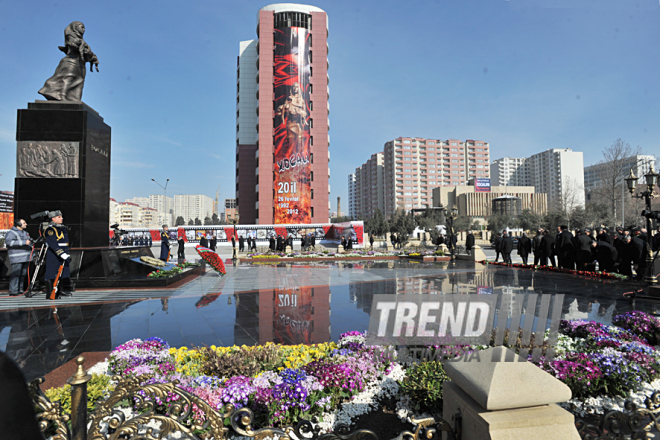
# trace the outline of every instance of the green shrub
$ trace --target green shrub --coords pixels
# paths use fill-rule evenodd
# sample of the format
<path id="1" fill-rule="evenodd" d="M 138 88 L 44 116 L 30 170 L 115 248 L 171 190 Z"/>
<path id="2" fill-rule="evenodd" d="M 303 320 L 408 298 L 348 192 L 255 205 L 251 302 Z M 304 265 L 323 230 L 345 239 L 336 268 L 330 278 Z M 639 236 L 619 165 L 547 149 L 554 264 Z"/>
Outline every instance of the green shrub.
<path id="1" fill-rule="evenodd" d="M 442 411 L 443 384 L 449 379 L 441 362 L 435 361 L 431 362 L 423 362 L 417 365 L 407 374 L 400 387 L 400 393 L 409 396 L 414 403 L 416 410 L 427 411 L 433 413 Z"/>
<path id="2" fill-rule="evenodd" d="M 87 384 L 87 407 L 88 413 L 93 411 L 96 405 L 99 400 L 107 398 L 110 393 L 114 390 L 114 385 L 110 384 L 110 377 L 106 375 L 100 375 L 94 374 L 91 379 Z M 70 414 L 71 410 L 71 387 L 69 384 L 59 388 L 52 388 L 45 391 L 45 395 L 49 398 L 51 402 L 60 402 L 63 414 Z"/>

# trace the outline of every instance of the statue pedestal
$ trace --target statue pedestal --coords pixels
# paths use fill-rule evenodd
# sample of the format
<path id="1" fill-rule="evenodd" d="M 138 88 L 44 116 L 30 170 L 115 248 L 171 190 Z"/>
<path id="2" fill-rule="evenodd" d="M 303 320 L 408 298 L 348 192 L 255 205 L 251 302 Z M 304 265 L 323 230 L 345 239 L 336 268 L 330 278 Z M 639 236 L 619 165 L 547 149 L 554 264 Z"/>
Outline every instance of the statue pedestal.
<path id="1" fill-rule="evenodd" d="M 15 197 L 14 210 L 15 218 L 24 218 L 30 224 L 28 231 L 33 238 L 38 236 L 37 221 L 28 219 L 31 214 L 47 210 L 62 210 L 65 225 L 69 226 L 70 247 L 107 247 L 109 239 L 110 164 L 111 154 L 111 129 L 99 114 L 82 102 L 37 101 L 28 105 L 28 109 L 18 109 L 17 126 L 17 170 L 15 182 Z"/>

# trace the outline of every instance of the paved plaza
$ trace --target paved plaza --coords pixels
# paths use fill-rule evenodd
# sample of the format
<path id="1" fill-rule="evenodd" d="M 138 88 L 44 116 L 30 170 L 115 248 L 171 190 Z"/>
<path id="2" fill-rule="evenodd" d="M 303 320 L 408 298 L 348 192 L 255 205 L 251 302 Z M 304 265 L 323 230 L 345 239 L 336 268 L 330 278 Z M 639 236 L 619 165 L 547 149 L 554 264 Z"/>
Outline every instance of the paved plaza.
<path id="1" fill-rule="evenodd" d="M 637 287 L 634 282 L 590 278 L 573 275 L 478 264 L 465 261 L 430 263 L 411 261 L 378 261 L 318 263 L 243 263 L 233 267 L 228 259 L 226 277 L 209 271 L 177 288 L 160 290 L 78 290 L 72 298 L 64 298 L 54 303 L 41 298 L 0 298 L 0 350 L 6 351 L 21 367 L 28 380 L 48 373 L 81 353 L 90 352 L 107 352 L 131 338 L 162 337 L 173 346 L 232 345 L 252 345 L 273 342 L 285 344 L 318 343 L 337 340 L 342 332 L 367 329 L 373 294 L 464 294 L 468 293 L 501 294 L 565 294 L 562 316 L 566 319 L 590 319 L 609 324 L 614 315 L 635 309 L 653 313 L 660 306 L 651 301 L 636 300 L 634 304 L 621 295 Z"/>

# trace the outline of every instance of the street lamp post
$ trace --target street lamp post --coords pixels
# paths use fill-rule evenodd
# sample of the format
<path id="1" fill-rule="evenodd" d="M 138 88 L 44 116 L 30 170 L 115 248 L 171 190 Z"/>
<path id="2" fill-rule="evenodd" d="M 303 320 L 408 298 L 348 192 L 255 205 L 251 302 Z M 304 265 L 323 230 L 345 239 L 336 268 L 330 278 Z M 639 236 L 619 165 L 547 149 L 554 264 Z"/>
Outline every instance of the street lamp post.
<path id="1" fill-rule="evenodd" d="M 646 223 L 647 235 L 646 233 L 648 251 L 646 257 L 646 265 L 647 271 L 643 280 L 650 284 L 657 284 L 657 278 L 654 273 L 652 248 L 651 219 L 652 208 L 651 203 L 652 199 L 660 195 L 655 190 L 656 185 L 658 185 L 658 173 L 655 173 L 652 164 L 650 170 L 644 177 L 646 181 L 646 190 L 635 194 L 635 191 L 638 179 L 631 169 L 629 175 L 625 180 L 632 197 L 645 200 L 645 210 L 642 214 L 646 217 Z"/>
<path id="2" fill-rule="evenodd" d="M 451 212 L 447 212 L 446 217 L 449 223 L 450 234 L 449 238 L 451 246 L 451 259 L 454 260 L 456 259 L 455 253 L 454 234 L 454 222 L 458 215 L 458 209 L 454 204 L 451 209 Z"/>

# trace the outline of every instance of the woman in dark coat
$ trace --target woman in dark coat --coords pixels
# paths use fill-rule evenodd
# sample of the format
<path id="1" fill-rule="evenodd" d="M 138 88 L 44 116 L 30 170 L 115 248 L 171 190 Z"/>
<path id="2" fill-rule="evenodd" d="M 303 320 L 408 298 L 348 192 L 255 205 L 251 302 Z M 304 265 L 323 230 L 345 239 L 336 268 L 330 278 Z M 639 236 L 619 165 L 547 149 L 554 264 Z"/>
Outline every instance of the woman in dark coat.
<path id="1" fill-rule="evenodd" d="M 527 237 L 526 233 L 523 233 L 521 238 L 518 241 L 517 249 L 518 253 L 521 257 L 524 265 L 528 265 L 528 256 L 531 251 L 532 244 L 530 239 Z"/>

